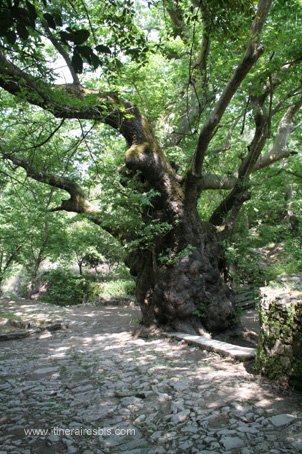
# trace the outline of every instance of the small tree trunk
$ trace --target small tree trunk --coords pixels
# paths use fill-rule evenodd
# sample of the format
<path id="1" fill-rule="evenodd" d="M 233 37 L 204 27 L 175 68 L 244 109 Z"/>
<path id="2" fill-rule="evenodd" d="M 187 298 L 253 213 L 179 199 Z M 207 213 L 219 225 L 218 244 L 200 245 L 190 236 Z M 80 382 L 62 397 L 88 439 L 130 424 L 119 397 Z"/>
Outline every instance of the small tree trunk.
<path id="1" fill-rule="evenodd" d="M 3 279 L 4 281 L 3 276 L 0 275 L 0 297 L 3 293 L 2 285 L 3 283 Z"/>
<path id="2" fill-rule="evenodd" d="M 285 196 L 285 201 L 286 207 L 285 205 L 284 219 L 286 223 L 287 223 L 292 234 L 296 235 L 298 233 L 299 229 L 299 220 L 297 216 L 295 214 L 293 210 L 292 204 L 293 200 L 293 192 L 292 185 L 288 184 L 286 189 Z"/>

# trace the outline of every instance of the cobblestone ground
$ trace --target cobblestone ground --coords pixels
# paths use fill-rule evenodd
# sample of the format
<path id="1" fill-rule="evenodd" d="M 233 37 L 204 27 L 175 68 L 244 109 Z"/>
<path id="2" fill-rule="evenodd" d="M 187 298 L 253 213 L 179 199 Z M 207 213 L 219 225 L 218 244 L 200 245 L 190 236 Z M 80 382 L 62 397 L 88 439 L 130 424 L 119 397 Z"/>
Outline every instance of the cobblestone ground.
<path id="1" fill-rule="evenodd" d="M 25 339 L 3 342 L 0 346 L 0 453 L 30 454 L 77 453 L 85 454 L 102 453 L 243 453 L 302 453 L 302 395 L 282 393 L 270 383 L 249 373 L 243 365 L 166 338 L 149 340 L 134 339 L 129 331 L 140 315 L 136 308 L 80 306 L 69 308 L 60 308 L 23 301 L 0 300 L 0 310 L 13 312 L 24 319 L 60 320 L 69 323 L 69 329 L 52 333 L 45 332 Z M 44 433 L 26 435 L 25 431 L 33 429 L 49 431 Z"/>

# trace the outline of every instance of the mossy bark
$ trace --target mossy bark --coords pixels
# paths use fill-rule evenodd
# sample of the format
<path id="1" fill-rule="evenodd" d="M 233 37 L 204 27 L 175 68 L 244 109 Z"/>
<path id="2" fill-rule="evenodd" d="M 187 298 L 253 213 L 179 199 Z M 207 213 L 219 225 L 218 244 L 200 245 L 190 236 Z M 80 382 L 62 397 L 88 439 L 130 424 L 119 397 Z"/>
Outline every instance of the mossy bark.
<path id="1" fill-rule="evenodd" d="M 132 143 L 125 156 L 126 166 L 131 175 L 140 176 L 147 185 L 158 192 L 158 197 L 152 200 L 153 208 L 146 213 L 145 219 L 146 223 L 154 221 L 170 225 L 170 231 L 164 235 L 155 239 L 151 249 L 132 252 L 128 258 L 127 263 L 136 279 L 137 288 L 136 293 L 137 300 L 141 307 L 143 316 L 143 325 L 158 325 L 189 333 L 202 333 L 205 329 L 211 332 L 218 332 L 229 328 L 234 322 L 233 295 L 221 276 L 219 266 L 221 253 L 215 228 L 212 224 L 201 220 L 197 210 L 199 192 L 196 179 L 191 175 L 181 180 L 161 150 L 147 122 L 142 118 L 140 137 L 144 137 L 144 141 Z"/>
<path id="2" fill-rule="evenodd" d="M 152 251 L 137 251 L 128 258 L 128 264 L 132 273 L 136 278 L 137 287 L 136 292 L 137 300 L 141 307 L 143 315 L 143 324 L 148 325 L 158 325 L 189 333 L 203 333 L 205 329 L 211 332 L 218 332 L 229 328 L 234 322 L 233 294 L 223 280 L 219 267 L 221 253 L 215 230 L 211 225 L 200 220 L 197 212 L 192 211 L 185 215 L 165 237 L 157 241 Z"/>

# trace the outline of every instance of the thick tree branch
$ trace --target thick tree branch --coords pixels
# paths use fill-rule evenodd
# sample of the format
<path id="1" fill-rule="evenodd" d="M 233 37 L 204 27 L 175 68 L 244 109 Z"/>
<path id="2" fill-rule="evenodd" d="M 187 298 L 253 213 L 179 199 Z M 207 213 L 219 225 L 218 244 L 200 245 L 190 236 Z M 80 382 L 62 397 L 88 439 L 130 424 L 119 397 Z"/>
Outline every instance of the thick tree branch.
<path id="1" fill-rule="evenodd" d="M 197 6 L 201 9 L 202 15 L 203 31 L 202 35 L 202 39 L 199 57 L 195 63 L 194 62 L 193 68 L 197 67 L 202 81 L 202 86 L 205 94 L 204 96 L 206 99 L 208 90 L 207 63 L 210 50 L 211 41 L 210 40 L 210 26 L 209 15 L 207 5 L 205 0 L 200 0 Z"/>
<path id="2" fill-rule="evenodd" d="M 264 101 L 262 97 L 262 105 L 258 105 L 258 108 L 255 116 L 256 128 L 253 140 L 249 148 L 249 152 L 239 168 L 237 180 L 232 190 L 216 209 L 210 218 L 210 222 L 216 225 L 222 225 L 226 215 L 231 212 L 236 214 L 230 217 L 235 219 L 243 203 L 250 198 L 247 188 L 248 179 L 250 174 L 269 166 L 275 162 L 289 156 L 291 152 L 287 148 L 290 135 L 293 129 L 293 125 L 294 115 L 298 112 L 302 105 L 302 97 L 286 111 L 279 123 L 276 136 L 270 150 L 263 157 L 259 158 L 261 152 L 264 147 L 267 137 L 268 123 L 269 119 L 265 115 L 262 106 Z"/>
<path id="3" fill-rule="evenodd" d="M 298 112 L 302 105 L 302 96 L 296 103 L 289 107 L 283 116 L 278 126 L 277 132 L 275 137 L 274 142 L 271 148 L 266 154 L 259 158 L 253 168 L 253 172 L 254 172 L 269 166 L 278 161 L 286 157 L 290 156 L 291 152 L 288 148 L 288 143 L 291 132 L 294 130 L 293 124 L 294 116 Z"/>
<path id="4" fill-rule="evenodd" d="M 203 190 L 208 190 L 227 189 L 231 189 L 235 186 L 237 179 L 236 177 L 222 175 L 212 174 L 203 174 L 198 181 L 198 189 Z"/>
<path id="5" fill-rule="evenodd" d="M 35 180 L 49 185 L 55 188 L 62 189 L 69 193 L 71 199 L 63 200 L 61 207 L 53 209 L 53 211 L 63 210 L 76 212 L 79 213 L 87 213 L 96 212 L 97 208 L 92 205 L 87 199 L 83 189 L 77 183 L 66 177 L 56 176 L 44 171 L 39 171 L 32 166 L 29 162 L 24 159 L 18 158 L 13 154 L 4 152 L 1 145 L 2 156 L 6 159 L 10 160 L 16 167 L 22 167 L 26 172 L 29 177 Z"/>
<path id="6" fill-rule="evenodd" d="M 251 197 L 247 187 L 249 176 L 266 142 L 268 129 L 268 119 L 263 107 L 265 97 L 253 99 L 255 124 L 256 126 L 254 136 L 252 141 L 248 148 L 247 156 L 243 160 L 238 170 L 238 177 L 233 189 L 225 198 L 215 210 L 210 219 L 211 223 L 217 226 L 223 224 L 227 214 L 231 211 L 236 214 L 233 218 L 235 219 L 242 205 L 246 201 Z"/>
<path id="7" fill-rule="evenodd" d="M 262 156 L 260 156 L 252 168 L 251 173 L 254 173 L 272 165 L 273 164 L 289 156 L 293 153 L 288 147 L 289 138 L 291 133 L 296 130 L 296 126 L 293 126 L 294 117 L 302 106 L 302 96 L 295 104 L 289 107 L 281 119 L 279 123 L 274 141 L 268 152 Z M 204 174 L 198 181 L 198 187 L 203 190 L 212 189 L 233 189 L 237 181 L 236 177 L 213 174 Z"/>
<path id="8" fill-rule="evenodd" d="M 7 153 L 3 150 L 3 146 L 1 144 L 1 153 L 4 158 L 9 160 L 17 167 L 22 167 L 26 172 L 27 176 L 35 180 L 46 184 L 54 188 L 65 190 L 70 195 L 70 199 L 63 199 L 62 204 L 58 207 L 51 209 L 51 211 L 65 211 L 83 214 L 94 223 L 96 224 L 116 238 L 120 238 L 123 236 L 123 232 L 103 222 L 103 219 L 101 211 L 89 201 L 84 191 L 79 184 L 66 177 L 58 176 L 51 174 L 47 172 L 39 171 L 32 166 L 29 162 L 24 159 L 19 158 L 15 155 L 11 153 Z"/>
<path id="9" fill-rule="evenodd" d="M 227 84 L 221 96 L 201 131 L 195 153 L 194 154 L 192 164 L 190 171 L 193 176 L 200 176 L 204 159 L 208 148 L 209 143 L 216 128 L 221 120 L 222 116 L 234 95 L 242 82 L 262 53 L 264 49 L 259 45 L 260 34 L 268 14 L 272 0 L 259 0 L 257 12 L 250 31 L 250 37 L 244 57 L 235 70 Z"/>
<path id="10" fill-rule="evenodd" d="M 125 138 L 128 144 L 141 143 L 147 141 L 141 125 L 142 117 L 138 109 L 131 103 L 123 100 L 118 97 L 116 93 L 103 93 L 72 84 L 52 86 L 37 80 L 32 76 L 26 73 L 11 62 L 0 51 L 0 86 L 11 94 L 26 100 L 31 104 L 38 106 L 52 113 L 55 117 L 62 118 L 72 118 L 94 120 L 107 124 L 120 132 Z"/>
<path id="11" fill-rule="evenodd" d="M 181 197 L 181 188 L 177 181 L 176 173 L 160 148 L 152 130 L 146 118 L 142 116 L 137 107 L 131 103 L 120 99 L 116 93 L 101 93 L 72 84 L 57 86 L 51 86 L 36 80 L 9 61 L 0 52 L 0 86 L 10 93 L 23 99 L 52 113 L 55 117 L 62 118 L 88 119 L 104 123 L 112 127 L 122 134 L 126 140 L 129 147 L 125 155 L 126 164 L 131 170 L 140 171 L 153 187 L 163 195 L 163 200 L 168 204 L 167 209 L 173 214 L 176 208 L 175 201 Z"/>

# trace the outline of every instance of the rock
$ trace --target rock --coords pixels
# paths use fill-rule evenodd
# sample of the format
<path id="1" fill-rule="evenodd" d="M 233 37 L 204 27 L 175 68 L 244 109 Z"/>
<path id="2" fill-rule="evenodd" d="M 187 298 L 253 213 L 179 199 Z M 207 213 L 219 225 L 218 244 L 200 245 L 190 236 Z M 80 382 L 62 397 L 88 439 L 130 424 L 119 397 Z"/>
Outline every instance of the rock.
<path id="1" fill-rule="evenodd" d="M 181 431 L 184 432 L 194 433 L 198 433 L 200 429 L 196 426 L 195 425 L 191 425 L 187 424 L 189 425 L 184 426 Z"/>
<path id="2" fill-rule="evenodd" d="M 50 441 L 52 443 L 58 442 L 60 439 L 60 437 L 56 435 L 50 434 L 52 435 L 50 435 L 47 437 L 47 441 Z"/>
<path id="3" fill-rule="evenodd" d="M 72 446 L 73 442 L 73 440 L 68 438 L 63 438 L 62 441 L 66 446 L 67 448 L 71 446 Z"/>
<path id="4" fill-rule="evenodd" d="M 134 425 L 140 424 L 146 419 L 146 415 L 140 415 L 140 416 L 136 418 L 133 422 Z"/>
<path id="5" fill-rule="evenodd" d="M 179 450 L 180 448 L 182 452 L 185 452 L 190 449 L 193 445 L 193 443 L 189 440 L 179 444 Z"/>
<path id="6" fill-rule="evenodd" d="M 240 425 L 238 428 L 239 431 L 243 433 L 256 434 L 259 432 L 259 429 L 255 428 L 257 427 L 245 425 Z"/>
<path id="7" fill-rule="evenodd" d="M 158 393 L 158 401 L 161 403 L 167 402 L 171 400 L 172 400 L 172 396 L 171 396 L 166 393 Z"/>
<path id="8" fill-rule="evenodd" d="M 152 441 L 156 441 L 161 437 L 162 433 L 161 431 L 157 431 L 153 433 L 150 438 L 151 438 Z"/>
<path id="9" fill-rule="evenodd" d="M 181 401 L 173 401 L 171 405 L 171 410 L 173 413 L 177 413 L 184 410 L 184 404 L 183 400 Z"/>
<path id="10" fill-rule="evenodd" d="M 223 446 L 225 449 L 226 450 L 230 450 L 238 448 L 242 448 L 244 446 L 244 442 L 241 438 L 237 437 L 223 437 L 220 441 Z"/>
<path id="11" fill-rule="evenodd" d="M 285 294 L 279 289 L 273 289 L 265 286 L 262 290 L 262 298 L 260 306 L 260 333 L 255 365 L 257 370 L 271 379 L 278 379 L 285 383 L 290 383 L 291 387 L 302 388 L 300 379 L 302 372 L 301 366 L 302 362 L 301 335 L 302 317 L 302 293 L 289 289 Z"/>
<path id="12" fill-rule="evenodd" d="M 198 454 L 263 454 L 300 452 L 302 443 L 300 409 L 292 404 L 292 397 L 283 396 L 288 409 L 296 418 L 281 424 L 278 418 L 283 417 L 282 410 L 277 410 L 274 399 L 278 397 L 274 387 L 247 373 L 241 364 L 222 359 L 215 354 L 191 350 L 185 343 L 179 346 L 176 341 L 163 338 L 150 341 L 133 339 L 125 327 L 117 328 L 117 312 L 110 314 L 108 308 L 86 313 L 87 307 L 67 308 L 73 318 L 67 338 L 62 339 L 59 332 L 55 332 L 52 338 L 40 342 L 31 337 L 24 342 L 2 343 L 0 351 L 0 416 L 1 433 L 0 438 L 1 454 L 40 452 L 51 454 L 55 451 L 68 453 L 99 454 L 124 453 L 139 454 L 172 454 L 179 452 Z M 104 433 L 98 436 L 70 436 L 66 433 L 40 437 L 24 437 L 24 427 L 57 427 L 76 429 L 88 427 L 112 428 L 112 434 Z M 136 434 L 121 436 L 113 431 L 118 428 L 135 429 Z M 268 417 L 266 403 L 268 392 L 271 400 L 270 412 Z M 59 319 L 63 308 L 51 308 Z M 123 326 L 123 317 L 119 317 L 119 323 Z M 47 305 L 42 308 L 47 312 Z"/>
<path id="13" fill-rule="evenodd" d="M 220 436 L 222 436 L 227 437 L 236 435 L 236 431 L 235 430 L 231 430 L 226 429 L 222 430 L 221 430 L 216 433 Z"/>
<path id="14" fill-rule="evenodd" d="M 190 413 L 190 410 L 184 410 L 180 412 L 172 415 L 171 420 L 173 423 L 177 424 L 183 422 L 187 420 Z"/>
<path id="15" fill-rule="evenodd" d="M 296 419 L 293 415 L 287 414 L 279 414 L 281 415 L 276 415 L 269 418 L 270 422 L 276 427 L 280 427 L 288 425 Z"/>
<path id="16" fill-rule="evenodd" d="M 292 443 L 292 446 L 300 453 L 302 453 L 302 438 L 301 438 L 297 440 Z"/>
<path id="17" fill-rule="evenodd" d="M 70 445 L 69 447 L 68 445 L 67 454 L 77 454 L 78 452 L 78 451 L 77 447 Z"/>
<path id="18" fill-rule="evenodd" d="M 38 369 L 37 369 L 33 372 L 36 374 L 51 374 L 57 372 L 58 372 L 58 367 L 46 367 Z"/>

